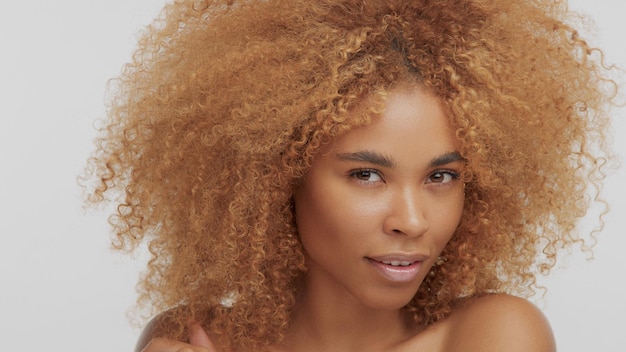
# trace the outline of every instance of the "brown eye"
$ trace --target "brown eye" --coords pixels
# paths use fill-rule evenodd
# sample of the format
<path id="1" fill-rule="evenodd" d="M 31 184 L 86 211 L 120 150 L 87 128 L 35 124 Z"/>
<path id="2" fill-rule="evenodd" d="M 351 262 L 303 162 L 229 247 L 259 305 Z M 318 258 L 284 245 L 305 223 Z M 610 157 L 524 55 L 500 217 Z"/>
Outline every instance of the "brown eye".
<path id="1" fill-rule="evenodd" d="M 457 179 L 458 179 L 458 174 L 454 172 L 450 171 L 437 171 L 432 174 L 429 178 L 429 183 L 438 183 L 442 184 L 451 182 Z"/>
<path id="2" fill-rule="evenodd" d="M 354 178 L 360 181 L 369 182 L 378 182 L 382 181 L 382 179 L 380 175 L 377 171 L 373 170 L 365 169 L 360 169 L 362 170 L 357 170 L 352 172 L 350 175 Z"/>

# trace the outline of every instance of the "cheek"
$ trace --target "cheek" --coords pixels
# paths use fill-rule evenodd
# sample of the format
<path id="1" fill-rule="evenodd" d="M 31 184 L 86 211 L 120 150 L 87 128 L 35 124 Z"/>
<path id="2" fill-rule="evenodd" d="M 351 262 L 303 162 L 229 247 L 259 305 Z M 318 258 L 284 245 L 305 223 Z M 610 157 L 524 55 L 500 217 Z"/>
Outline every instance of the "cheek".
<path id="1" fill-rule="evenodd" d="M 438 243 L 442 249 L 452 237 L 456 231 L 461 220 L 464 209 L 464 190 L 460 190 L 457 194 L 454 194 L 450 199 L 448 203 L 437 212 L 437 222 L 441 230 L 438 239 Z"/>
<path id="2" fill-rule="evenodd" d="M 454 225 L 455 230 L 459 224 L 463 214 L 464 210 L 465 196 L 465 191 L 463 186 L 456 195 L 455 199 L 451 208 L 452 217 L 450 218 L 454 221 L 451 221 Z"/>
<path id="3" fill-rule="evenodd" d="M 310 188 L 304 187 L 297 191 L 294 197 L 295 207 L 295 216 L 298 233 L 301 241 L 307 251 L 310 246 L 325 240 L 325 239 L 335 226 L 331 210 L 330 212 L 332 201 L 312 192 Z"/>
<path id="4" fill-rule="evenodd" d="M 319 204 L 308 197 L 303 197 L 296 200 L 295 206 L 296 212 L 296 220 L 298 235 L 307 258 L 307 266 L 311 265 L 311 259 L 315 262 L 328 263 L 334 256 L 334 250 L 341 247 L 338 243 L 342 240 L 335 235 L 340 232 L 332 213 L 323 204 Z"/>
<path id="5" fill-rule="evenodd" d="M 363 237 L 365 233 L 371 232 L 372 222 L 375 217 L 377 210 L 375 205 L 355 198 L 341 188 L 330 182 L 319 184 L 311 182 L 306 186 L 299 189 L 294 196 L 296 224 L 300 240 L 305 250 L 308 254 L 338 251 L 341 248 L 354 247 L 354 243 Z"/>
<path id="6" fill-rule="evenodd" d="M 330 241 L 341 242 L 344 236 L 349 236 L 350 231 L 350 219 L 354 217 L 353 209 L 346 210 L 345 205 L 326 199 L 321 200 L 314 197 L 303 197 L 295 201 L 295 214 L 297 229 L 301 240 L 305 246 L 313 241 L 317 242 L 326 241 Z"/>

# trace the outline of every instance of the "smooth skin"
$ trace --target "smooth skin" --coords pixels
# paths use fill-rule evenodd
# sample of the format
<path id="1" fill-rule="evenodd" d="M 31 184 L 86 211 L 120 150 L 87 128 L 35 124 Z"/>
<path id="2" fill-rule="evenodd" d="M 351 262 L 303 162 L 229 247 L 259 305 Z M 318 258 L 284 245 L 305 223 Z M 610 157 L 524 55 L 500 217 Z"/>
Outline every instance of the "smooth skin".
<path id="1" fill-rule="evenodd" d="M 295 194 L 296 216 L 299 234 L 307 255 L 308 272 L 303 296 L 294 316 L 292 338 L 296 343 L 289 345 L 289 351 L 321 351 L 334 349 L 344 351 L 381 351 L 416 334 L 416 327 L 408 323 L 402 309 L 412 298 L 431 267 L 457 228 L 463 210 L 464 188 L 459 176 L 465 163 L 458 153 L 456 141 L 438 100 L 413 86 L 392 91 L 387 99 L 384 114 L 369 125 L 349 132 L 320 152 Z M 383 275 L 390 265 L 380 265 L 385 261 L 410 262 L 418 271 L 413 274 Z"/>
<path id="2" fill-rule="evenodd" d="M 554 339 L 549 324 L 541 312 L 527 300 L 505 295 L 495 295 L 472 299 L 457 309 L 447 318 L 427 328 L 418 326 L 407 317 L 402 309 L 411 299 L 441 252 L 456 230 L 463 210 L 464 186 L 459 177 L 465 164 L 458 152 L 458 145 L 439 99 L 417 85 L 404 85 L 390 92 L 384 113 L 369 125 L 352 130 L 321 150 L 294 196 L 299 234 L 305 251 L 308 269 L 304 290 L 295 308 L 287 340 L 277 351 L 301 352 L 314 351 L 404 352 L 415 351 L 444 352 L 469 351 L 548 352 L 555 351 Z M 137 346 L 137 352 L 219 351 L 214 339 L 197 325 L 191 325 L 189 344 L 153 337 L 158 335 L 149 326 Z"/>

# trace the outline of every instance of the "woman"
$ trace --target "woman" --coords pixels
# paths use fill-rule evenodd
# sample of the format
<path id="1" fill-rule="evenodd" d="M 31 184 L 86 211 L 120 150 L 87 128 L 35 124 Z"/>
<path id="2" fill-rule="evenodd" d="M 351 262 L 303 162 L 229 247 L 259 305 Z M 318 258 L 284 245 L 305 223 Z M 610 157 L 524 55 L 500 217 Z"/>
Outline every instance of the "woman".
<path id="1" fill-rule="evenodd" d="M 554 351 L 551 329 L 541 312 L 523 298 L 534 293 L 535 273 L 548 273 L 561 250 L 584 242 L 574 227 L 590 205 L 587 187 L 599 185 L 610 152 L 603 142 L 608 125 L 606 105 L 612 94 L 602 64 L 569 23 L 566 3 L 550 1 L 449 0 L 445 1 L 272 0 L 268 1 L 181 1 L 170 4 L 140 41 L 138 50 L 118 81 L 110 110 L 110 120 L 90 165 L 98 180 L 92 201 L 98 202 L 113 190 L 121 192 L 116 215 L 112 219 L 120 249 L 133 249 L 145 239 L 152 255 L 139 299 L 161 314 L 148 325 L 137 351 L 352 351 Z"/>

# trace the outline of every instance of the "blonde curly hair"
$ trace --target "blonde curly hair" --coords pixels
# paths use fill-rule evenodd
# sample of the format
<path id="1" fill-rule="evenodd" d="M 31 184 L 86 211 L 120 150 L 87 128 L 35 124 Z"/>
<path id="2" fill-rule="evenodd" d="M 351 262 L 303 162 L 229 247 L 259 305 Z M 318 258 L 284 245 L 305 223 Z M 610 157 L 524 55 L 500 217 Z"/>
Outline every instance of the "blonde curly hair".
<path id="1" fill-rule="evenodd" d="M 430 324 L 443 318 L 464 298 L 495 292 L 530 295 L 536 285 L 536 274 L 552 269 L 560 250 L 582 241 L 576 230 L 577 221 L 586 213 L 604 175 L 603 166 L 612 156 L 604 141 L 609 121 L 606 107 L 613 93 L 598 51 L 578 36 L 565 2 L 550 0 L 416 0 L 412 1 L 344 0 L 314 0 L 214 1 L 180 0 L 167 4 L 161 15 L 142 36 L 131 63 L 126 65 L 114 88 L 107 122 L 86 171 L 97 183 L 89 201 L 116 200 L 117 210 L 111 219 L 118 249 L 132 250 L 145 240 L 152 256 L 141 282 L 140 303 L 148 303 L 154 312 L 167 311 L 173 324 L 167 334 L 182 339 L 186 322 L 196 319 L 235 350 L 262 349 L 282 341 L 306 268 L 293 213 L 292 193 L 320 146 L 370 119 L 349 113 L 366 97 L 388 91 L 401 81 L 414 80 L 443 100 L 467 163 L 465 205 L 461 223 L 436 265 L 407 307 L 419 324 Z M 224 304 L 228 296 L 235 295 L 234 305 Z"/>

